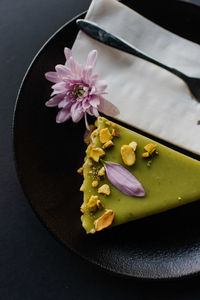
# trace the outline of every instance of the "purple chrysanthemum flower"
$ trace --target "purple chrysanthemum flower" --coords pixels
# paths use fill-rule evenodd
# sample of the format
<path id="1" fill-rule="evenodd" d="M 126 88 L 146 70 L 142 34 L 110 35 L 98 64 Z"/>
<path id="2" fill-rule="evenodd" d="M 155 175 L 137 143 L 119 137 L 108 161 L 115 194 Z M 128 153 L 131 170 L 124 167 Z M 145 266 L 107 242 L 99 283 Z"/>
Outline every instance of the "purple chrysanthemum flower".
<path id="1" fill-rule="evenodd" d="M 84 115 L 86 126 L 89 129 L 87 121 L 87 114 L 97 117 L 99 116 L 98 110 L 104 113 L 107 115 L 114 116 L 118 114 L 119 110 L 112 104 L 103 97 L 107 86 L 104 80 L 99 80 L 99 76 L 93 72 L 97 59 L 97 50 L 92 50 L 88 55 L 87 61 L 85 66 L 81 65 L 77 62 L 75 60 L 70 49 L 66 48 L 65 47 L 64 52 L 66 59 L 65 65 L 57 65 L 55 68 L 56 72 L 47 72 L 44 77 L 55 84 L 52 87 L 53 91 L 51 95 L 53 97 L 48 101 L 46 102 L 46 106 L 51 107 L 57 106 L 60 110 L 57 115 L 56 120 L 57 123 L 61 123 L 67 121 L 71 117 L 75 123 L 80 121 Z"/>

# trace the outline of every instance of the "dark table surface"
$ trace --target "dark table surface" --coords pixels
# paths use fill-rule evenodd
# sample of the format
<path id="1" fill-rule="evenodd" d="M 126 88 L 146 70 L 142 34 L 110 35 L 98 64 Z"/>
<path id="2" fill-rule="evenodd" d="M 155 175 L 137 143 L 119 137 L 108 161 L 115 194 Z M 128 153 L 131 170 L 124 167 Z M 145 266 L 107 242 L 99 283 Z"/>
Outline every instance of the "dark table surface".
<path id="1" fill-rule="evenodd" d="M 200 277 L 174 282 L 144 282 L 121 278 L 108 274 L 80 258 L 56 241 L 41 224 L 33 212 L 24 195 L 17 178 L 13 158 L 11 125 L 12 127 L 12 118 L 17 91 L 24 74 L 33 57 L 46 40 L 62 25 L 77 14 L 87 9 L 91 0 L 16 0 L 0 0 L 0 59 L 1 63 L 0 82 L 1 91 L 0 144 L 0 163 L 1 167 L 0 180 L 0 299 L 4 300 L 53 299 L 142 299 L 200 299 Z M 188 1 L 199 4 L 200 0 Z"/>

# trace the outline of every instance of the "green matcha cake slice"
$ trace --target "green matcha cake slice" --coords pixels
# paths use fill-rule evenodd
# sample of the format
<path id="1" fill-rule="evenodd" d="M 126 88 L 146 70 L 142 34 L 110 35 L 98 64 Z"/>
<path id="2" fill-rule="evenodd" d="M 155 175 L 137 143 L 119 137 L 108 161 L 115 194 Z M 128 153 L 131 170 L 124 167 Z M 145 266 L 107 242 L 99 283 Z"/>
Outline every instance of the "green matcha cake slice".
<path id="1" fill-rule="evenodd" d="M 200 162 L 177 152 L 156 142 L 119 125 L 111 122 L 103 117 L 99 117 L 95 123 L 96 128 L 91 135 L 83 167 L 79 172 L 83 172 L 84 179 L 81 189 L 84 195 L 84 199 L 81 209 L 82 214 L 81 218 L 82 224 L 87 233 L 94 233 L 111 226 L 115 226 L 161 212 L 195 201 L 200 200 Z"/>

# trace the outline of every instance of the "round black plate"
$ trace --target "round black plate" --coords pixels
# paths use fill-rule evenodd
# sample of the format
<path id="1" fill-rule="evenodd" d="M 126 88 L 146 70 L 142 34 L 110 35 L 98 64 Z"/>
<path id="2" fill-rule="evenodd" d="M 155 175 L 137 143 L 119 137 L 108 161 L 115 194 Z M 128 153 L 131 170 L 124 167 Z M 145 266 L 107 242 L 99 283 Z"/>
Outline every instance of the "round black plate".
<path id="1" fill-rule="evenodd" d="M 197 274 L 200 270 L 200 220 L 199 216 L 200 206 L 199 202 L 171 211 L 104 231 L 95 235 L 87 236 L 81 226 L 79 208 L 82 201 L 82 194 L 79 189 L 83 179 L 76 172 L 83 162 L 85 147 L 82 138 L 84 131 L 84 123 L 74 124 L 70 121 L 63 124 L 56 124 L 55 119 L 57 109 L 46 108 L 44 104 L 49 97 L 51 84 L 44 77 L 44 73 L 54 69 L 55 64 L 64 63 L 63 50 L 65 46 L 71 47 L 77 34 L 77 28 L 74 19 L 61 28 L 42 48 L 32 63 L 23 81 L 17 100 L 14 123 L 14 147 L 17 170 L 22 186 L 34 209 L 48 229 L 62 242 L 77 253 L 91 262 L 115 273 L 137 278 L 154 279 L 168 279 Z M 198 43 L 200 42 L 199 30 L 200 26 L 200 9 L 196 6 L 176 1 L 132 1 L 123 1 L 157 23 L 177 33 Z"/>

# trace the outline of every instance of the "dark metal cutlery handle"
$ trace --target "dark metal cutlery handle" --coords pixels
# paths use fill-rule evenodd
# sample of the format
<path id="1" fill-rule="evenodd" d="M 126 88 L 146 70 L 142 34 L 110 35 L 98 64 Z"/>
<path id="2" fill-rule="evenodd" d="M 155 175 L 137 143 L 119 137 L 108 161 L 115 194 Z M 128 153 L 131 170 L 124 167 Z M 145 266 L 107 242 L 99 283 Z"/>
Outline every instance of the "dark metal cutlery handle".
<path id="1" fill-rule="evenodd" d="M 165 69 L 170 72 L 174 74 L 182 79 L 185 79 L 186 75 L 174 68 L 167 66 L 147 55 L 118 37 L 113 35 L 112 34 L 97 26 L 93 23 L 91 22 L 79 19 L 77 22 L 78 27 L 90 36 L 102 43 L 117 49 L 136 56 L 154 64 Z"/>

